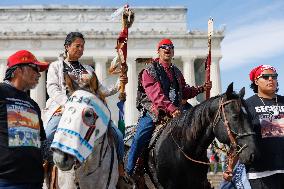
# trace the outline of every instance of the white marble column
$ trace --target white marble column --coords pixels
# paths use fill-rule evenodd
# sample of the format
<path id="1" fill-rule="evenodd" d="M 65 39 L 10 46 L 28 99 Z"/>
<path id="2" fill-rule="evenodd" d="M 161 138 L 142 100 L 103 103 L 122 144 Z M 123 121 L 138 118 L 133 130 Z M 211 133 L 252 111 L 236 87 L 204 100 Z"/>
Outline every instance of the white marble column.
<path id="1" fill-rule="evenodd" d="M 212 57 L 212 59 L 210 71 L 210 77 L 212 78 L 210 78 L 212 82 L 212 88 L 210 94 L 211 97 L 221 94 L 221 80 L 220 69 L 219 62 L 221 58 L 222 57 Z"/>
<path id="2" fill-rule="evenodd" d="M 6 66 L 7 62 L 6 64 L 6 59 L 0 59 L 0 82 L 2 82 L 5 76 L 6 69 L 7 67 Z"/>
<path id="3" fill-rule="evenodd" d="M 125 123 L 126 127 L 132 125 L 136 124 L 138 119 L 138 111 L 136 108 L 137 87 L 137 76 L 136 63 L 135 58 L 127 58 L 128 72 L 127 71 L 128 79 L 128 83 L 126 86 L 126 96 L 127 94 L 125 105 Z"/>
<path id="4" fill-rule="evenodd" d="M 40 73 L 41 75 L 41 77 L 40 77 L 38 85 L 37 84 L 36 88 L 32 89 L 30 92 L 30 97 L 34 100 L 36 101 L 40 108 L 41 109 L 45 108 L 46 102 L 46 73 L 45 71 Z"/>
<path id="5" fill-rule="evenodd" d="M 93 57 L 93 59 L 95 63 L 95 72 L 97 76 L 99 81 L 103 81 L 106 77 L 107 76 L 106 71 L 106 65 L 108 58 L 100 57 Z"/>
<path id="6" fill-rule="evenodd" d="M 183 73 L 186 83 L 191 86 L 195 86 L 195 77 L 194 66 L 194 62 L 196 57 L 194 57 L 182 56 L 183 66 Z M 199 103 L 197 102 L 196 97 L 194 98 L 188 100 L 188 102 L 192 105 L 194 106 Z"/>

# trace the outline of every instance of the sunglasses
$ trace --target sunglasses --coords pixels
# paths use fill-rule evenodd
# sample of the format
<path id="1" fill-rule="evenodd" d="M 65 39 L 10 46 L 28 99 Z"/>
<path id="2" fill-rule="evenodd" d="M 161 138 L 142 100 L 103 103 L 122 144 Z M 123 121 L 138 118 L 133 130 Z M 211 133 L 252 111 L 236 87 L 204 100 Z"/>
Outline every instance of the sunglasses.
<path id="1" fill-rule="evenodd" d="M 174 49 L 174 46 L 170 44 L 164 44 L 160 46 L 159 49 L 161 48 L 164 49 Z"/>
<path id="2" fill-rule="evenodd" d="M 263 78 L 265 80 L 269 80 L 270 76 L 273 80 L 277 80 L 278 74 L 261 74 L 263 75 L 259 76 L 259 78 Z"/>
<path id="3" fill-rule="evenodd" d="M 27 67 L 29 67 L 34 71 L 38 73 L 39 73 L 39 67 L 37 65 L 33 64 L 26 64 Z"/>

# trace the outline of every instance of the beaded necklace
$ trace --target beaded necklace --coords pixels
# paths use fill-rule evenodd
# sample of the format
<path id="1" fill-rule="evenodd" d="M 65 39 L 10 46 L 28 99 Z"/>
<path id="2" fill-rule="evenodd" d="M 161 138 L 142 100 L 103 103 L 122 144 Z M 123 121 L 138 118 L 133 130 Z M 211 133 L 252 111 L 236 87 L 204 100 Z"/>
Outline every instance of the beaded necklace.
<path id="1" fill-rule="evenodd" d="M 266 110 L 266 112 L 274 116 L 278 116 L 279 114 L 279 107 L 278 103 L 277 94 L 275 99 L 276 105 L 276 107 L 272 109 L 274 110 L 270 111 Z M 263 100 L 263 98 L 258 96 L 264 106 L 266 106 Z"/>
<path id="2" fill-rule="evenodd" d="M 76 67 L 72 65 L 72 61 L 66 61 L 68 62 L 67 65 L 70 69 L 69 70 L 72 75 L 76 78 L 76 80 L 80 81 L 81 77 L 82 77 L 82 73 L 84 68 L 79 61 L 75 61 L 73 62 L 78 63 L 78 67 L 76 69 Z"/>

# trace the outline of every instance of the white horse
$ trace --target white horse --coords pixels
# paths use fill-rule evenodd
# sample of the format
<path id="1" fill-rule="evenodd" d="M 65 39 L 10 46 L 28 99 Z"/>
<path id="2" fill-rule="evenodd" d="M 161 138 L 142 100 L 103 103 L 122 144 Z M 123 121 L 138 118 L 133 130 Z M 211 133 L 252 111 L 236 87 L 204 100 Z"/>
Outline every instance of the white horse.
<path id="1" fill-rule="evenodd" d="M 112 189 L 115 188 L 118 180 L 118 164 L 116 151 L 116 147 L 113 136 L 110 134 L 109 129 L 113 123 L 110 118 L 110 112 L 106 105 L 95 95 L 89 92 L 82 90 L 77 90 L 70 97 L 66 103 L 64 110 L 54 137 L 51 147 L 54 151 L 53 156 L 53 160 L 58 169 L 58 187 L 61 189 L 71 189 L 75 188 L 86 189 L 96 188 L 101 189 L 108 188 Z"/>

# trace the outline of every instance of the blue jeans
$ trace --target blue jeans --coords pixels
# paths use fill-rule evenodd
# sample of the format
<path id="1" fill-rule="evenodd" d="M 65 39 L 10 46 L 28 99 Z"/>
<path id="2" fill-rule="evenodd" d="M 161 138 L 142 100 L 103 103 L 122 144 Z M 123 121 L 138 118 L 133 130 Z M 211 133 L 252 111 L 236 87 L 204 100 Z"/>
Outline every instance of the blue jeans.
<path id="1" fill-rule="evenodd" d="M 3 189 L 42 189 L 42 183 L 28 183 L 30 184 L 24 183 L 14 183 L 12 182 L 0 181 L 0 188 Z"/>
<path id="2" fill-rule="evenodd" d="M 119 162 L 123 162 L 124 150 L 124 145 L 123 136 L 120 130 L 111 122 L 111 131 L 113 134 L 115 138 L 117 144 L 116 149 L 117 147 L 118 160 Z M 61 115 L 54 115 L 49 121 L 47 124 L 46 128 L 45 126 L 46 137 L 47 135 L 47 140 L 51 143 L 54 137 L 55 132 L 58 126 L 60 119 L 61 119 Z"/>
<path id="3" fill-rule="evenodd" d="M 53 153 L 51 149 L 50 148 L 51 145 L 57 128 L 60 120 L 61 118 L 61 114 L 55 114 L 57 115 L 53 115 L 45 127 L 46 138 L 48 138 L 44 141 L 43 142 L 41 148 L 43 156 L 43 158 L 49 162 L 51 164 L 53 164 Z"/>
<path id="4" fill-rule="evenodd" d="M 220 189 L 229 189 L 236 188 L 240 189 L 244 188 L 245 189 L 250 189 L 255 187 L 253 187 L 250 186 L 250 183 L 246 175 L 246 170 L 244 165 L 237 162 L 237 163 L 234 168 L 233 173 L 233 177 L 231 182 L 230 182 L 223 180 L 220 184 Z M 256 187 L 255 188 L 256 189 L 260 188 L 265 189 L 260 186 Z M 269 189 L 271 188 L 276 189 L 275 187 L 269 187 Z M 281 186 L 279 184 L 278 182 L 278 186 Z M 280 187 L 282 189 L 283 187 L 284 186 Z M 253 179 L 256 180 L 258 179 Z M 283 183 L 282 180 L 281 182 Z"/>
<path id="5" fill-rule="evenodd" d="M 123 135 L 121 131 L 112 123 L 111 122 L 111 127 L 110 127 L 114 137 L 115 137 L 116 143 L 117 144 L 116 147 L 118 157 L 118 161 L 119 163 L 123 163 L 124 150 L 124 146 Z"/>
<path id="6" fill-rule="evenodd" d="M 54 137 L 55 132 L 58 126 L 60 120 L 62 116 L 61 114 L 59 115 L 53 115 L 49 121 L 48 122 L 46 128 L 45 126 L 45 131 L 47 139 L 52 141 Z"/>
<path id="7" fill-rule="evenodd" d="M 153 121 L 149 114 L 146 114 L 146 115 L 140 118 L 138 123 L 136 132 L 132 142 L 130 150 L 129 149 L 128 160 L 126 170 L 129 175 L 132 175 L 135 167 L 136 162 L 138 158 L 141 154 L 144 148 L 147 148 L 151 139 L 153 131 L 154 131 Z"/>
<path id="8" fill-rule="evenodd" d="M 224 152 L 221 152 L 221 157 L 220 158 L 221 160 L 222 172 L 225 172 L 226 168 L 226 156 Z"/>

